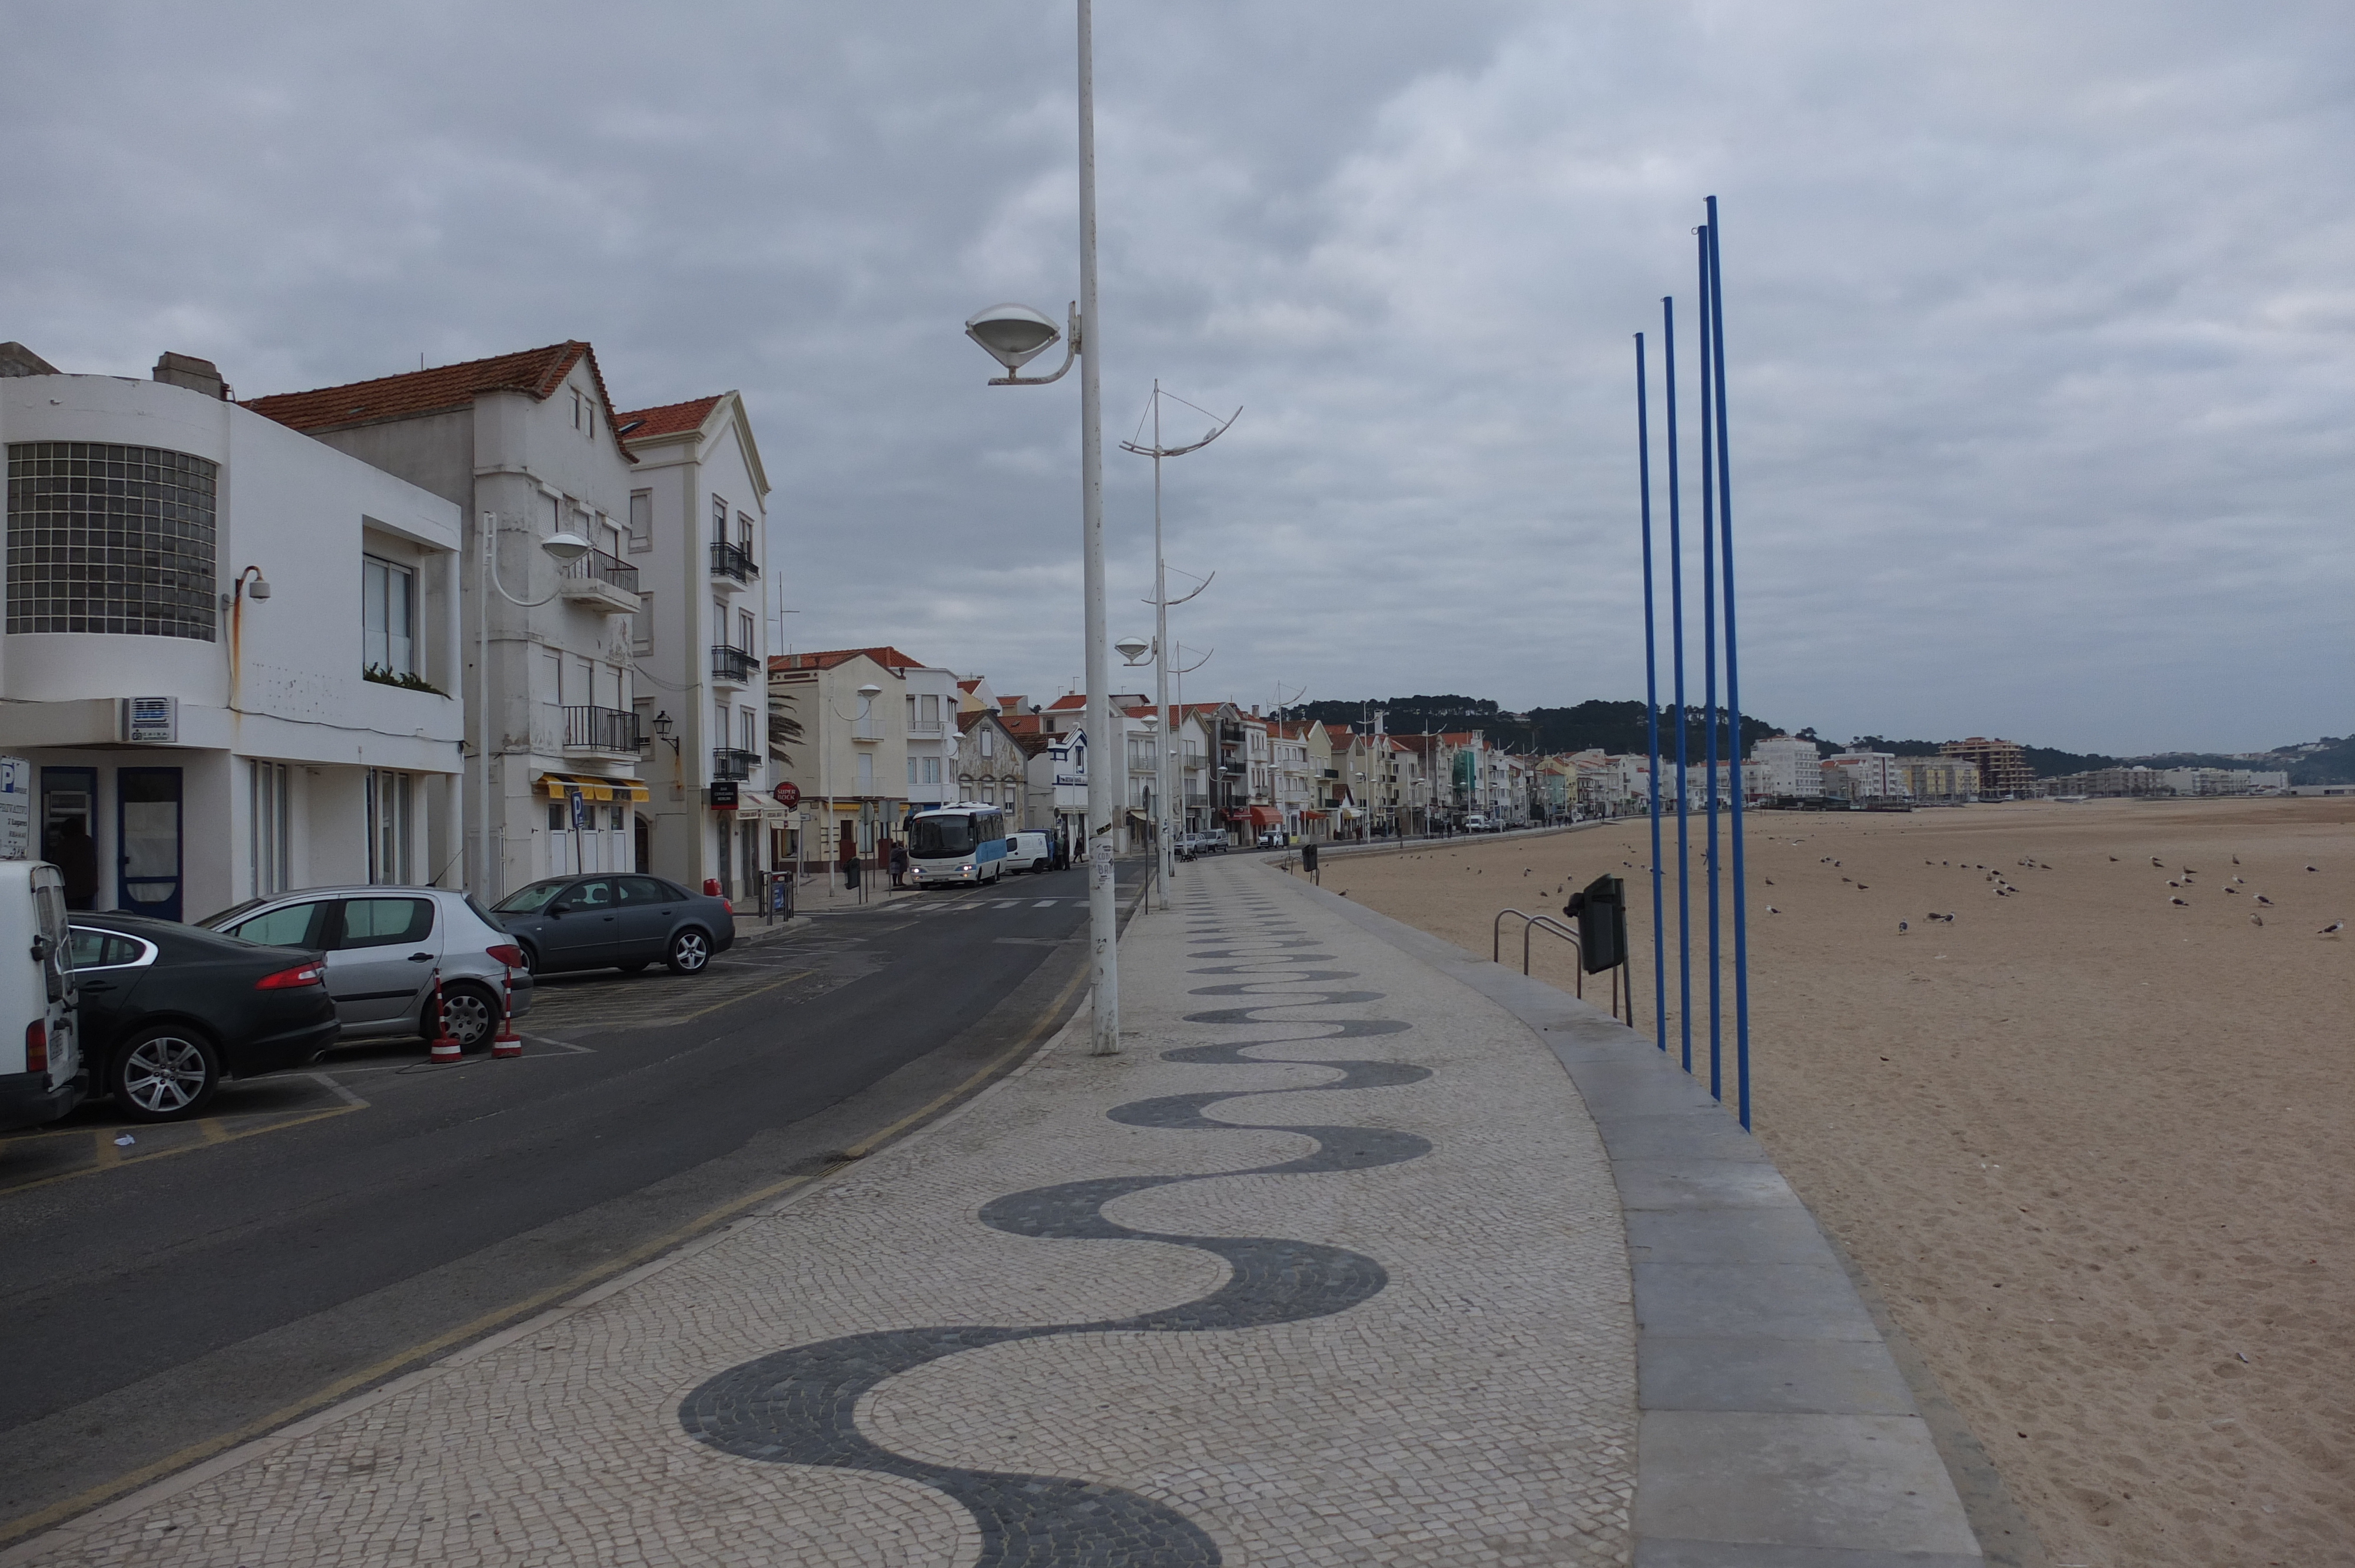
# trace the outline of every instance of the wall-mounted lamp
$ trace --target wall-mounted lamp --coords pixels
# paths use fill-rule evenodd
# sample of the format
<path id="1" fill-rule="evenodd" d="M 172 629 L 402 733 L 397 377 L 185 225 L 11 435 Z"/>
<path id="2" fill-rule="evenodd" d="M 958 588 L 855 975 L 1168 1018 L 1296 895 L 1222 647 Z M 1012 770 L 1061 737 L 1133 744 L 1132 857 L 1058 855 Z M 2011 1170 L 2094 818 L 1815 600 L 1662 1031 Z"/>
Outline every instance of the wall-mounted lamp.
<path id="1" fill-rule="evenodd" d="M 665 710 L 656 714 L 651 726 L 655 736 L 670 745 L 676 758 L 680 752 L 680 742 L 673 736 L 674 722 Z"/>

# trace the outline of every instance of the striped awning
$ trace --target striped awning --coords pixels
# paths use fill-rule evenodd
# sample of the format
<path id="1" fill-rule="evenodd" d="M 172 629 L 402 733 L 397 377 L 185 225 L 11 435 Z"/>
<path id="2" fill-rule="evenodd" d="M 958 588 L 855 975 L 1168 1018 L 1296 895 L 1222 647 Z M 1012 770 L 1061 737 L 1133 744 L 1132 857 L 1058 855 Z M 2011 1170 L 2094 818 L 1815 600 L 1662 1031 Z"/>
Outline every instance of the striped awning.
<path id="1" fill-rule="evenodd" d="M 603 779 L 591 776 L 573 776 L 545 772 L 535 779 L 535 788 L 553 799 L 565 799 L 571 789 L 579 789 L 586 800 L 596 801 L 645 801 L 650 799 L 649 788 L 642 780 Z"/>

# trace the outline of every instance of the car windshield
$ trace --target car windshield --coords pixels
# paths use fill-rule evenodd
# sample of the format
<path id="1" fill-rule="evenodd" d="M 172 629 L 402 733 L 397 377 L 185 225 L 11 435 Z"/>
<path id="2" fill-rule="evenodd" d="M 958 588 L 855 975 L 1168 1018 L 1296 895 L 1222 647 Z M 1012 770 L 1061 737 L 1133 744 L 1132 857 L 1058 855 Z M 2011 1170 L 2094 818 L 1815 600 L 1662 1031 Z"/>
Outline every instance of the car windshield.
<path id="1" fill-rule="evenodd" d="M 555 879 L 530 885 L 509 895 L 496 905 L 495 908 L 501 913 L 536 913 L 541 910 L 570 884 L 570 879 Z"/>
<path id="2" fill-rule="evenodd" d="M 976 844 L 971 817 L 960 816 L 918 817 L 911 822 L 909 833 L 909 850 L 912 856 L 922 858 L 957 857 L 972 853 Z"/>

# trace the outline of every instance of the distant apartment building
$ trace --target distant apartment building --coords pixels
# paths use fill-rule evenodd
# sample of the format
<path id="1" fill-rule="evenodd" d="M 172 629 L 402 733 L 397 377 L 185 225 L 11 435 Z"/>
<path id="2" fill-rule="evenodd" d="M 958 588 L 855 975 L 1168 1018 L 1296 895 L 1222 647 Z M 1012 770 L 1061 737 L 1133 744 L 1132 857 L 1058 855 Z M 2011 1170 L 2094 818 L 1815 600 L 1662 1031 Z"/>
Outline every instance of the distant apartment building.
<path id="1" fill-rule="evenodd" d="M 905 775 L 908 672 L 927 667 L 893 647 L 879 647 L 772 655 L 767 673 L 770 711 L 781 740 L 774 767 L 780 779 L 794 783 L 799 799 L 790 825 L 787 847 L 795 861 L 836 864 L 848 853 L 863 862 L 876 855 L 879 838 L 899 832 L 909 805 Z"/>
<path id="2" fill-rule="evenodd" d="M 1953 801 L 1976 800 L 1980 791 L 1977 765 L 1966 759 L 1944 757 L 1902 756 L 1896 758 L 1894 768 L 1906 793 L 1922 801 Z"/>
<path id="3" fill-rule="evenodd" d="M 2288 787 L 2287 772 L 2261 772 L 2254 770 L 2194 767 L 2159 770 L 2163 789 L 2178 796 L 2215 796 L 2282 791 Z"/>
<path id="4" fill-rule="evenodd" d="M 1764 778 L 1764 793 L 1772 798 L 1816 798 L 1823 792 L 1820 750 L 1814 741 L 1784 734 L 1760 739 L 1752 746 L 1752 759 L 1762 765 Z"/>
<path id="5" fill-rule="evenodd" d="M 1849 800 L 1885 799 L 1907 793 L 1893 754 L 1866 750 L 1849 750 L 1821 760 L 1822 794 L 1828 798 Z"/>
<path id="6" fill-rule="evenodd" d="M 2004 797 L 2028 794 L 2034 776 L 2026 758 L 2026 748 L 2017 743 L 1976 736 L 1965 740 L 1944 743 L 1940 748 L 1942 756 L 1973 762 L 1978 769 L 1981 796 Z"/>

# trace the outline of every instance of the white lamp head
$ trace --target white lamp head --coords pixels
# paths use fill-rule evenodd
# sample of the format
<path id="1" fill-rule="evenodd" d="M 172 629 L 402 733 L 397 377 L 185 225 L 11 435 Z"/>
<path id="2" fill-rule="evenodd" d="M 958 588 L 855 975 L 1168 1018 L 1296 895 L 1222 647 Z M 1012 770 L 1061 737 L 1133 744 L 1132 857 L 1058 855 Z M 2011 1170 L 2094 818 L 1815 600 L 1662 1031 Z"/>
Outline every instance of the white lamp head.
<path id="1" fill-rule="evenodd" d="M 1127 664 L 1135 665 L 1150 651 L 1151 645 L 1146 640 L 1132 635 L 1114 643 L 1114 651 L 1120 653 Z"/>
<path id="2" fill-rule="evenodd" d="M 865 698 L 870 699 L 880 694 L 883 689 L 879 684 L 871 683 L 863 684 L 857 689 L 858 694 Z"/>
<path id="3" fill-rule="evenodd" d="M 1028 306 L 1008 302 L 987 307 L 966 321 L 965 333 L 1011 374 L 1060 340 L 1061 331 L 1051 319 Z"/>
<path id="4" fill-rule="evenodd" d="M 591 542 L 583 535 L 568 530 L 555 533 L 541 541 L 540 548 L 560 566 L 571 564 L 591 549 Z"/>

